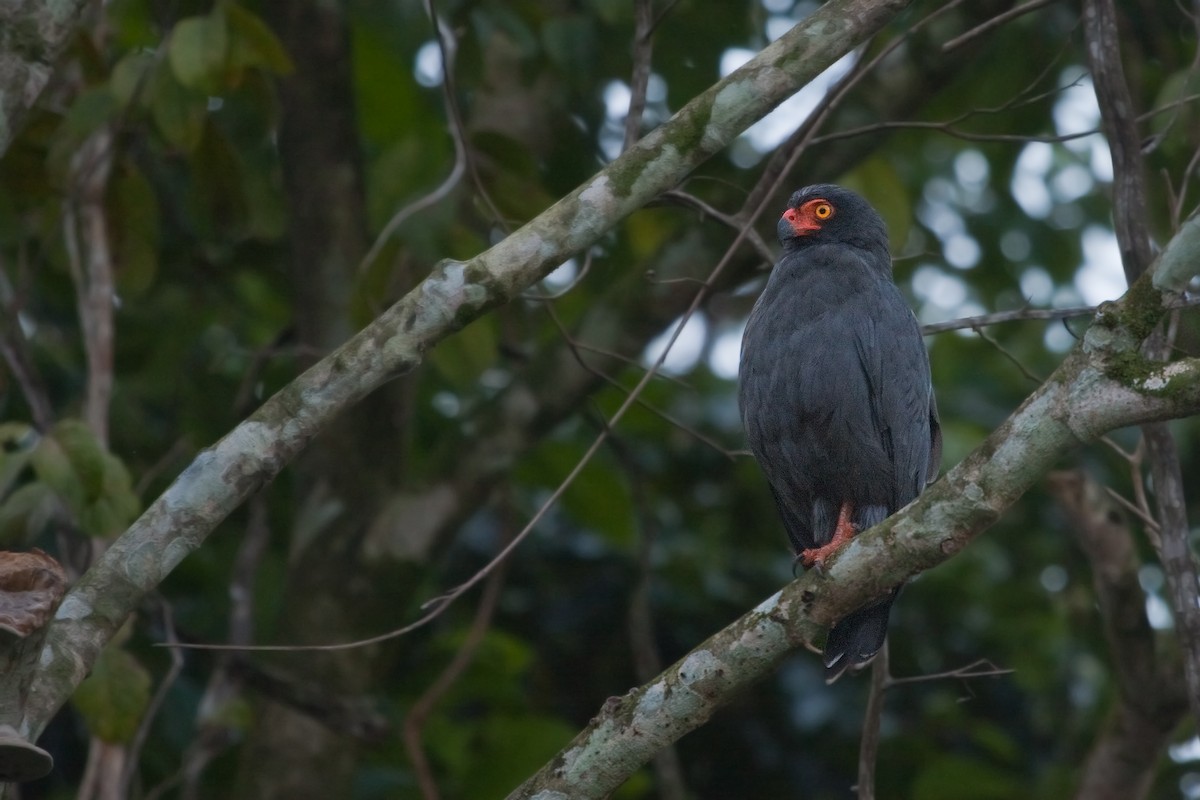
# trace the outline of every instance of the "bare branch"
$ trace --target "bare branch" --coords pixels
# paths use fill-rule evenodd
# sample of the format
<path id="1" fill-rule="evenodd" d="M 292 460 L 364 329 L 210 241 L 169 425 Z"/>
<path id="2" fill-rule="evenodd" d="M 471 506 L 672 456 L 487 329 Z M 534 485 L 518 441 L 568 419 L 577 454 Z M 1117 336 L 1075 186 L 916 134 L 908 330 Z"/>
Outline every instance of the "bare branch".
<path id="1" fill-rule="evenodd" d="M 142 751 L 149 736 L 150 730 L 165 702 L 168 693 L 183 670 L 184 662 L 182 651 L 172 648 L 170 666 L 162 677 L 129 745 L 127 758 L 116 797 L 131 797 L 133 784 L 141 758 Z M 177 642 L 172 609 L 165 600 L 161 604 L 162 624 L 169 642 Z"/>
<path id="2" fill-rule="evenodd" d="M 90 135 L 71 161 L 72 195 L 64 219 L 66 244 L 87 361 L 87 384 L 84 419 L 101 444 L 108 444 L 108 414 L 113 385 L 115 284 L 113 263 L 104 198 L 113 161 L 112 131 L 106 126 Z"/>
<path id="3" fill-rule="evenodd" d="M 45 383 L 30 353 L 20 319 L 20 306 L 13 286 L 4 270 L 0 264 L 0 321 L 0 352 L 21 389 L 35 426 L 42 432 L 49 430 L 54 421 L 54 411 L 47 392 Z"/>
<path id="4" fill-rule="evenodd" d="M 652 559 L 659 528 L 645 488 L 648 483 L 636 458 L 620 438 L 614 436 L 609 438 L 609 445 L 625 472 L 632 496 L 637 522 L 638 541 L 637 568 L 637 579 L 630 594 L 628 618 L 629 635 L 635 674 L 638 681 L 645 683 L 654 678 L 663 668 L 661 656 L 657 647 L 653 610 L 651 600 L 651 588 L 654 574 Z M 656 754 L 653 761 L 657 782 L 658 796 L 663 800 L 684 800 L 689 796 L 678 753 L 674 747 L 668 746 Z"/>
<path id="5" fill-rule="evenodd" d="M 1006 24 L 1012 20 L 1055 2 L 1057 0 L 1031 0 L 1031 1 L 1008 10 L 948 41 L 942 45 L 942 52 L 947 52 L 957 48 Z"/>
<path id="6" fill-rule="evenodd" d="M 1052 309 L 1038 309 L 1026 308 L 952 320 L 946 322 L 921 325 L 922 335 L 928 335 L 956 330 L 969 329 L 976 330 L 983 327 L 1013 321 L 1042 320 L 1056 320 L 1095 315 L 1096 306 L 1083 306 Z"/>
<path id="7" fill-rule="evenodd" d="M 529 291 L 522 294 L 522 298 L 534 301 L 549 301 L 562 298 L 578 287 L 589 273 L 593 262 L 593 254 L 592 249 L 588 249 L 584 255 L 583 263 L 574 279 L 566 286 L 560 290 L 552 293 Z"/>
<path id="8" fill-rule="evenodd" d="M 1144 593 L 1138 579 L 1139 562 L 1132 534 L 1122 516 L 1106 502 L 1102 488 L 1080 471 L 1050 473 L 1048 488 L 1066 512 L 1076 537 L 1091 566 L 1093 584 L 1119 692 L 1110 723 L 1098 737 L 1089 756 L 1076 795 L 1081 800 L 1132 800 L 1147 796 L 1166 745 L 1187 706 L 1186 694 L 1176 664 L 1164 669 L 1157 659 L 1154 633 L 1145 615 Z"/>
<path id="9" fill-rule="evenodd" d="M 973 109 L 950 120 L 942 121 L 913 121 L 909 120 L 887 121 L 850 128 L 814 138 L 811 143 L 816 144 L 845 139 L 890 130 L 931 130 L 966 141 L 980 142 L 1045 143 L 1060 143 L 1081 139 L 1101 133 L 1103 129 L 1093 129 L 1055 135 L 975 133 L 963 130 L 955 126 L 977 114 L 995 113 L 999 110 L 1017 107 L 1050 94 L 1061 92 L 1061 87 L 1020 103 L 1009 104 L 999 109 Z M 1136 119 L 1140 122 L 1199 99 L 1200 95 L 1190 95 L 1143 114 Z"/>
<path id="10" fill-rule="evenodd" d="M 1189 529 L 1180 463 L 1174 440 L 1165 422 L 1143 426 L 1143 435 L 1146 440 L 1160 530 L 1162 563 L 1175 615 L 1175 625 L 1184 655 L 1184 672 L 1188 680 L 1189 695 L 1195 720 L 1200 720 L 1200 605 L 1195 557 L 1189 542 Z"/>
<path id="11" fill-rule="evenodd" d="M 651 68 L 651 59 L 653 47 L 653 33 L 655 25 L 651 0 L 635 0 L 635 30 L 633 40 L 633 67 L 631 79 L 631 99 L 625 122 L 625 129 L 622 150 L 626 150 L 636 142 L 640 135 Z"/>
<path id="12" fill-rule="evenodd" d="M 858 800 L 875 800 L 875 775 L 882 717 L 887 689 L 890 683 L 888 644 L 886 638 L 871 666 L 871 678 L 868 690 L 868 696 L 860 742 L 857 779 L 857 792 Z"/>
<path id="13" fill-rule="evenodd" d="M 998 667 L 986 659 L 980 659 L 955 669 L 941 672 L 896 678 L 889 677 L 886 684 L 886 689 L 901 685 L 953 679 L 964 679 L 982 677 L 994 677 L 1012 674 L 1015 670 Z"/>
<path id="14" fill-rule="evenodd" d="M 950 331 L 967 329 L 976 330 L 984 327 L 1008 322 L 1038 320 L 1057 320 L 1093 316 L 1102 306 L 1077 306 L 1048 309 L 1025 308 L 951 320 L 945 322 L 924 324 L 921 329 L 923 335 L 931 335 Z M 1175 310 L 1200 306 L 1200 296 L 1169 301 L 1166 307 Z M 1158 284 L 1158 268 L 1155 272 L 1155 283 Z M 1196 263 L 1200 264 L 1200 258 Z"/>
<path id="15" fill-rule="evenodd" d="M 1108 496 L 1128 511 L 1138 517 L 1153 535 L 1151 536 L 1156 551 L 1161 552 L 1161 540 L 1157 537 L 1162 528 L 1157 521 L 1147 510 L 1122 496 L 1116 490 L 1106 486 L 1105 491 Z"/>
<path id="16" fill-rule="evenodd" d="M 1040 384 L 1043 379 L 1035 375 L 1022 363 L 1018 357 L 1002 345 L 981 327 L 973 329 L 976 334 L 995 349 L 1019 370 L 1024 377 L 1036 384 Z"/>
<path id="17" fill-rule="evenodd" d="M 832 116 L 853 89 L 886 58 L 905 43 L 915 33 L 944 14 L 962 4 L 965 0 L 951 0 L 905 30 L 903 34 L 896 37 L 869 61 L 856 63 L 850 72 L 829 89 L 824 100 L 801 124 L 798 128 L 776 151 L 768 161 L 761 176 L 747 196 L 736 216 L 745 217 L 753 224 L 768 199 L 787 178 L 791 169 L 810 145 L 817 142 L 816 133 Z"/>
<path id="18" fill-rule="evenodd" d="M 485 585 L 475 614 L 461 645 L 452 660 L 432 684 L 422 693 L 409 710 L 403 726 L 403 739 L 406 752 L 414 767 L 422 797 L 426 800 L 438 800 L 440 794 L 421 741 L 425 722 L 445 694 L 458 680 L 470 666 L 489 627 L 498 604 L 505 577 L 505 571 L 502 567 L 493 573 Z"/>
<path id="19" fill-rule="evenodd" d="M 1133 104 L 1121 62 L 1116 12 L 1111 0 L 1088 0 L 1084 5 L 1084 31 L 1088 46 L 1086 50 L 1101 113 L 1102 128 L 1108 140 L 1113 162 L 1113 220 L 1127 280 L 1130 286 L 1153 259 L 1146 214 L 1147 200 L 1141 150 L 1141 141 Z"/>
<path id="20" fill-rule="evenodd" d="M 437 187 L 395 211 L 378 235 L 371 247 L 359 264 L 359 272 L 366 270 L 376 259 L 401 225 L 412 216 L 436 204 L 449 195 L 469 169 L 474 173 L 466 141 L 465 131 L 454 95 L 453 71 L 456 59 L 457 43 L 449 27 L 437 14 L 432 0 L 426 0 L 426 11 L 433 27 L 442 66 L 442 89 L 443 103 L 449 124 L 448 128 L 454 148 L 454 162 L 450 171 Z M 486 193 L 482 193 L 497 219 L 502 218 Z M 475 175 L 476 184 L 480 183 Z"/>
<path id="21" fill-rule="evenodd" d="M 663 192 L 658 202 L 672 202 L 692 208 L 734 230 L 747 229 L 746 237 L 750 244 L 767 265 L 773 264 L 775 260 L 775 254 L 759 234 L 752 228 L 748 229 L 745 223 L 736 217 L 720 211 L 696 196 L 679 189 Z"/>

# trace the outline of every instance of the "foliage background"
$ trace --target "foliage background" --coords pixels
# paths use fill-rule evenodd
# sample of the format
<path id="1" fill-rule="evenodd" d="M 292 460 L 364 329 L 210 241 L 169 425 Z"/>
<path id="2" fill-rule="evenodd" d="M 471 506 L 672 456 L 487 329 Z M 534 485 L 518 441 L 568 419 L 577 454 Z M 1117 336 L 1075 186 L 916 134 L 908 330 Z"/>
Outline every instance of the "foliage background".
<path id="1" fill-rule="evenodd" d="M 178 568 L 42 739 L 59 764 L 28 796 L 61 798 L 98 789 L 86 766 L 129 759 L 132 795 L 421 797 L 403 725 L 471 635 L 479 605 L 491 613 L 470 663 L 428 715 L 420 740 L 443 797 L 501 797 L 552 755 L 612 696 L 640 683 L 787 581 L 792 561 L 760 473 L 745 454 L 734 399 L 737 337 L 766 265 L 753 247 L 734 252 L 732 273 L 690 325 L 656 381 L 485 596 L 474 592 L 431 625 L 391 645 L 341 653 L 228 657 L 185 651 L 176 669 L 162 640 L 330 643 L 381 632 L 415 618 L 420 603 L 471 576 L 529 518 L 569 471 L 662 346 L 662 337 L 737 232 L 671 198 L 642 211 L 544 283 L 553 302 L 530 297 L 479 320 L 434 350 L 425 366 L 370 397 Z M 44 547 L 77 571 L 193 458 L 282 385 L 404 293 L 441 258 L 469 258 L 589 177 L 621 148 L 639 5 L 613 2 L 439 2 L 454 43 L 454 116 L 446 108 L 433 26 L 419 2 L 253 5 L 118 0 L 92 10 L 42 101 L 0 163 L 0 249 L 6 345 L 21 351 L 36 380 L 0 370 L 0 533 L 7 548 Z M 898 280 L 924 323 L 1025 306 L 1070 306 L 1117 297 L 1123 284 L 1111 229 L 1107 148 L 1099 135 L 1049 141 L 1098 126 L 1075 3 L 1051 3 L 954 49 L 943 45 L 1008 7 L 1002 3 L 957 4 L 919 30 L 913 24 L 943 4 L 916 2 L 865 54 L 908 32 L 903 44 L 854 88 L 802 156 L 771 210 L 802 184 L 832 179 L 864 192 L 890 221 Z M 892 616 L 892 673 L 919 676 L 988 658 L 1012 675 L 903 684 L 888 693 L 878 771 L 881 796 L 936 797 L 1065 797 L 1106 720 L 1116 692 L 1086 564 L 1049 494 L 1036 490 L 967 552 L 909 586 Z M 842 797 L 853 782 L 866 688 L 859 678 L 824 687 L 817 658 L 800 651 L 775 675 L 676 746 L 677 771 L 661 760 L 628 782 L 619 797 Z M 1188 191 L 1197 139 L 1195 94 L 1196 21 L 1175 5 L 1123 2 L 1125 70 L 1145 122 L 1156 238 L 1163 242 L 1197 195 Z M 1017 323 L 929 337 L 950 467 L 1005 418 L 1070 347 L 1082 321 Z M 649 5 L 656 20 L 644 128 L 652 127 L 814 6 L 782 0 L 712 5 L 683 0 Z M 736 213 L 803 112 L 794 106 L 701 168 L 680 188 L 726 214 Z M 115 272 L 113 392 L 99 413 L 89 395 L 90 258 L 106 246 Z M 1181 729 L 1150 793 L 1155 797 L 1200 796 L 1197 744 Z M 1108 447 L 1065 457 L 1126 497 L 1134 494 L 1128 462 Z M 1174 647 L 1160 570 L 1143 542 L 1142 590 L 1166 658 Z M 454 174 L 456 136 L 467 145 L 467 166 L 440 199 L 413 212 L 372 250 L 389 220 Z M 1196 475 L 1199 429 L 1191 419 L 1174 425 L 1186 475 Z M 1177 348 L 1197 353 L 1195 313 L 1182 317 Z M 773 210 L 756 227 L 772 247 Z M 886 121 L 919 125 L 848 133 Z M 1132 431 L 1113 438 L 1132 451 Z"/>

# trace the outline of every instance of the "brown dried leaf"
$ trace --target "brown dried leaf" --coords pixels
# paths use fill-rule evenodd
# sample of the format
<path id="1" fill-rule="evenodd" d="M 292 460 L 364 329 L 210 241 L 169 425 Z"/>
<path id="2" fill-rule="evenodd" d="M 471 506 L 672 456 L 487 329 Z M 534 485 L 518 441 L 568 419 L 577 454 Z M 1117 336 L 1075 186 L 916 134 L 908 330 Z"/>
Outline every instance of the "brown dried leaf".
<path id="1" fill-rule="evenodd" d="M 38 548 L 28 552 L 0 551 L 0 629 L 22 638 L 47 624 L 65 593 L 67 586 L 65 573 L 57 561 Z"/>

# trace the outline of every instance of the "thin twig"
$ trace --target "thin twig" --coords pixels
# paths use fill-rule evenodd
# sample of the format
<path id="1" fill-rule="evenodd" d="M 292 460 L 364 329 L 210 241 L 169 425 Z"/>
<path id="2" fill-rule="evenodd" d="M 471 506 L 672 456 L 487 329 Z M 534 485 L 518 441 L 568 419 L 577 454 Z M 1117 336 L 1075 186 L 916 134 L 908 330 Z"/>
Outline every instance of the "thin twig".
<path id="1" fill-rule="evenodd" d="M 568 332 L 552 306 L 547 306 L 547 310 L 569 350 L 581 368 L 624 393 L 627 389 L 621 382 L 587 362 L 579 351 L 582 347 Z M 637 401 L 638 405 L 708 446 L 727 458 L 734 461 L 735 455 L 716 441 L 678 420 L 667 412 L 639 397 Z M 662 375 L 665 379 L 673 376 Z M 683 383 L 685 388 L 692 388 Z"/>
<path id="2" fill-rule="evenodd" d="M 620 353 L 593 345 L 572 338 L 569 343 L 573 347 L 581 351 L 593 353 L 617 361 L 626 365 L 641 369 L 643 365 L 639 358 L 626 356 Z M 689 391 L 695 391 L 695 387 L 679 376 L 668 374 L 660 374 L 660 379 Z"/>
<path id="3" fill-rule="evenodd" d="M 1137 506 L 1143 518 L 1153 518 L 1146 492 L 1145 480 L 1141 468 L 1146 451 L 1146 445 L 1145 438 L 1140 438 L 1132 456 L 1129 460 L 1131 471 L 1131 481 Z M 1161 554 L 1162 548 L 1161 541 L 1158 537 L 1161 531 L 1161 527 L 1155 519 L 1152 529 L 1153 535 L 1152 542 L 1156 551 Z"/>
<path id="4" fill-rule="evenodd" d="M 474 617 L 460 647 L 451 661 L 437 678 L 414 703 L 406 716 L 403 728 L 403 739 L 406 752 L 413 766 L 423 800 L 438 800 L 440 794 L 422 743 L 424 726 L 430 714 L 445 694 L 458 680 L 471 664 L 490 626 L 500 598 L 506 570 L 502 567 L 493 573 L 485 585 Z"/>
<path id="5" fill-rule="evenodd" d="M 651 595 L 654 570 L 652 566 L 654 546 L 660 530 L 645 488 L 650 485 L 636 457 L 619 437 L 610 436 L 609 443 L 611 449 L 626 475 L 632 498 L 638 532 L 638 549 L 636 562 L 637 578 L 630 595 L 627 619 L 635 676 L 640 684 L 646 684 L 663 670 L 662 659 L 657 646 Z M 678 753 L 674 745 L 668 745 L 656 754 L 653 762 L 659 798 L 663 800 L 684 800 L 689 795 Z"/>
<path id="6" fill-rule="evenodd" d="M 743 223 L 734 216 L 726 214 L 715 208 L 698 197 L 679 189 L 675 189 L 663 193 L 659 198 L 659 202 L 673 202 L 692 208 L 732 229 L 736 230 L 743 227 Z M 775 254 L 756 230 L 752 230 L 747 236 L 748 242 L 768 266 L 775 262 Z"/>
<path id="7" fill-rule="evenodd" d="M 651 0 L 635 0 L 634 6 L 635 16 L 635 30 L 633 40 L 633 65 L 630 88 L 631 92 L 629 109 L 626 118 L 622 150 L 628 150 L 640 137 L 640 132 L 645 109 L 651 67 L 654 21 Z"/>
<path id="8" fill-rule="evenodd" d="M 1044 380 L 1031 372 L 1020 360 L 997 340 L 989 334 L 981 327 L 972 329 L 978 336 L 993 347 L 1015 366 L 1024 376 L 1035 384 L 1040 386 Z"/>
<path id="9" fill-rule="evenodd" d="M 942 45 L 942 52 L 946 53 L 976 38 L 986 34 L 1012 20 L 1057 1 L 1058 0 L 1031 0 L 1031 2 L 1012 8 L 973 28 L 953 38 Z"/>
<path id="10" fill-rule="evenodd" d="M 115 335 L 113 318 L 115 301 L 114 269 L 104 198 L 113 161 L 111 128 L 105 126 L 91 134 L 71 159 L 72 191 L 64 216 L 65 238 L 71 277 L 75 285 L 77 306 L 87 363 L 87 377 L 84 419 L 101 444 L 106 446 L 108 441 L 108 414 L 113 386 L 114 346 Z"/>
<path id="11" fill-rule="evenodd" d="M 975 133 L 961 130 L 953 126 L 979 113 L 991 113 L 992 109 L 975 109 L 952 120 L 946 121 L 887 121 L 851 128 L 814 138 L 810 144 L 818 144 L 851 138 L 887 130 L 932 130 L 966 141 L 978 142 L 1061 143 L 1102 133 L 1102 128 L 1091 129 L 1067 134 L 1049 135 Z M 1157 115 L 1200 99 L 1200 93 L 1177 100 L 1139 116 L 1137 121 L 1142 122 Z"/>
<path id="12" fill-rule="evenodd" d="M 436 15 L 431 0 L 427 0 L 426 9 L 432 22 L 441 57 L 443 77 L 442 84 L 443 103 L 447 117 L 450 123 L 448 127 L 455 153 L 454 162 L 450 172 L 436 188 L 397 210 L 381 230 L 370 249 L 360 262 L 358 272 L 363 273 L 375 260 L 397 230 L 409 217 L 434 205 L 447 196 L 461 180 L 468 168 L 469 157 L 463 127 L 458 123 L 459 117 L 453 91 L 452 75 L 457 46 L 452 33 Z"/>
<path id="13" fill-rule="evenodd" d="M 1104 489 L 1107 495 L 1128 511 L 1136 516 L 1150 529 L 1157 533 L 1161 528 L 1157 521 L 1146 510 L 1142 508 L 1136 503 L 1127 499 L 1111 487 L 1105 485 Z M 1155 546 L 1156 551 L 1161 551 L 1161 542 Z"/>
<path id="14" fill-rule="evenodd" d="M 29 409 L 35 428 L 42 432 L 47 432 L 54 423 L 54 412 L 45 383 L 28 348 L 27 340 L 20 323 L 20 305 L 17 294 L 4 269 L 4 263 L 0 264 L 0 351 L 19 387 Z"/>
<path id="15" fill-rule="evenodd" d="M 970 329 L 974 330 L 986 326 L 1016 321 L 1069 319 L 1094 315 L 1101 306 L 1079 306 L 1054 309 L 1035 309 L 1027 308 L 988 314 L 922 325 L 921 330 L 923 335 L 931 335 L 955 330 Z M 1200 306 L 1200 297 L 1189 297 L 1167 306 L 1173 309 L 1184 309 Z"/>
<path id="16" fill-rule="evenodd" d="M 858 765 L 857 788 L 858 800 L 875 800 L 875 775 L 882 717 L 888 683 L 890 679 L 888 645 L 886 638 L 873 662 L 860 746 Z"/>
<path id="17" fill-rule="evenodd" d="M 160 682 L 142 717 L 134 737 L 129 745 L 128 756 L 121 779 L 119 797 L 132 797 L 131 789 L 143 749 L 151 728 L 164 704 L 167 694 L 176 681 L 184 666 L 183 654 L 179 649 L 172 647 L 170 654 L 170 666 Z M 168 642 L 178 643 L 171 605 L 164 599 L 160 599 L 162 622 Z"/>
<path id="18" fill-rule="evenodd" d="M 253 640 L 254 630 L 254 603 L 256 579 L 270 542 L 271 532 L 268 515 L 268 505 L 265 493 L 258 493 L 249 502 L 249 513 L 244 535 L 232 566 L 228 591 L 231 604 L 228 626 L 229 641 L 238 644 L 247 644 Z"/>
<path id="19" fill-rule="evenodd" d="M 653 33 L 675 7 L 681 0 L 670 0 L 663 8 L 653 21 L 650 31 Z"/>
<path id="20" fill-rule="evenodd" d="M 1016 670 L 998 667 L 988 659 L 979 659 L 962 667 L 943 672 L 896 678 L 892 677 L 887 680 L 887 688 L 908 684 L 950 679 L 966 679 L 980 677 L 993 677 L 1011 674 Z"/>
<path id="21" fill-rule="evenodd" d="M 966 0 L 952 0 L 944 6 L 928 14 L 890 42 L 868 62 L 857 61 L 848 74 L 831 87 L 822 103 L 809 115 L 769 160 L 760 177 L 735 216 L 742 218 L 752 209 L 758 209 L 748 217 L 752 225 L 767 204 L 767 200 L 782 184 L 807 147 L 819 141 L 815 134 L 841 104 L 855 86 L 887 57 L 906 42 L 915 33 L 940 16 L 963 4 Z"/>
<path id="22" fill-rule="evenodd" d="M 1161 528 L 1150 509 L 1145 489 L 1145 480 L 1141 470 L 1146 450 L 1146 442 L 1144 437 L 1140 438 L 1133 452 L 1127 452 L 1109 436 L 1103 436 L 1100 440 L 1126 460 L 1130 471 L 1130 481 L 1137 502 L 1129 501 L 1110 487 L 1104 487 L 1108 494 L 1139 518 L 1146 526 L 1145 532 L 1160 560 L 1162 551 Z"/>
<path id="23" fill-rule="evenodd" d="M 134 489 L 134 493 L 139 496 L 143 495 L 158 478 L 178 459 L 186 455 L 192 449 L 186 437 L 180 437 L 174 441 L 168 450 L 146 469 L 140 475 Z"/>
<path id="24" fill-rule="evenodd" d="M 1171 211 L 1172 230 L 1177 232 L 1182 222 L 1184 205 L 1187 194 L 1188 185 L 1200 162 L 1200 147 L 1197 147 L 1185 168 L 1180 180 L 1180 187 L 1177 195 L 1172 198 Z M 1197 52 L 1200 54 L 1200 47 Z"/>
<path id="25" fill-rule="evenodd" d="M 491 197 L 478 173 L 470 148 L 466 146 L 466 128 L 457 99 L 456 76 L 453 67 L 453 60 L 456 47 L 456 41 L 452 29 L 437 13 L 434 0 L 425 0 L 426 12 L 434 26 L 436 39 L 443 64 L 443 90 L 450 124 L 456 131 L 455 137 L 464 144 L 463 159 L 474 186 L 484 204 L 492 215 L 494 221 L 507 231 L 511 228 Z"/>
<path id="26" fill-rule="evenodd" d="M 589 272 L 593 262 L 593 251 L 589 248 L 585 254 L 583 263 L 578 273 L 567 286 L 553 293 L 546 292 L 542 283 L 538 283 L 538 291 L 527 291 L 521 294 L 522 299 L 534 301 L 546 301 L 559 299 L 568 294 L 580 285 Z"/>

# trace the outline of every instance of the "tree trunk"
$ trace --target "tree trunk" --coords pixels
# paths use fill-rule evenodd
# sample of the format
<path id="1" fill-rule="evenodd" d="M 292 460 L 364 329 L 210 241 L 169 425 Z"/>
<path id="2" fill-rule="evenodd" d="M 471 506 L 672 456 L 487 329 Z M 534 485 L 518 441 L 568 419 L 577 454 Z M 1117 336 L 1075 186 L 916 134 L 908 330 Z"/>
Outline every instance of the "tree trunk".
<path id="1" fill-rule="evenodd" d="M 296 72 L 282 83 L 283 112 L 280 145 L 290 216 L 291 279 L 296 293 L 295 333 L 305 361 L 312 361 L 342 343 L 355 329 L 348 312 L 359 264 L 367 248 L 364 197 L 351 74 L 349 34 L 339 6 L 309 1 L 279 5 L 273 22 L 296 63 Z M 396 576 L 371 581 L 362 562 L 360 543 L 373 517 L 395 490 L 402 469 L 395 399 L 404 391 L 395 383 L 365 399 L 363 407 L 335 422 L 300 459 L 294 486 L 299 523 L 308 532 L 294 531 L 290 545 L 293 555 L 277 639 L 284 643 L 325 644 L 333 631 L 344 639 L 367 637 L 394 622 L 406 604 L 378 588 L 397 585 Z M 239 775 L 239 796 L 296 800 L 349 796 L 360 741 L 316 707 L 261 698 Z M 328 694 L 332 704 L 357 698 L 369 685 L 390 649 L 377 647 L 363 650 L 288 654 L 272 660 L 272 669 L 283 673 L 299 695 Z M 312 519 L 328 516 L 328 523 L 314 528 Z"/>

